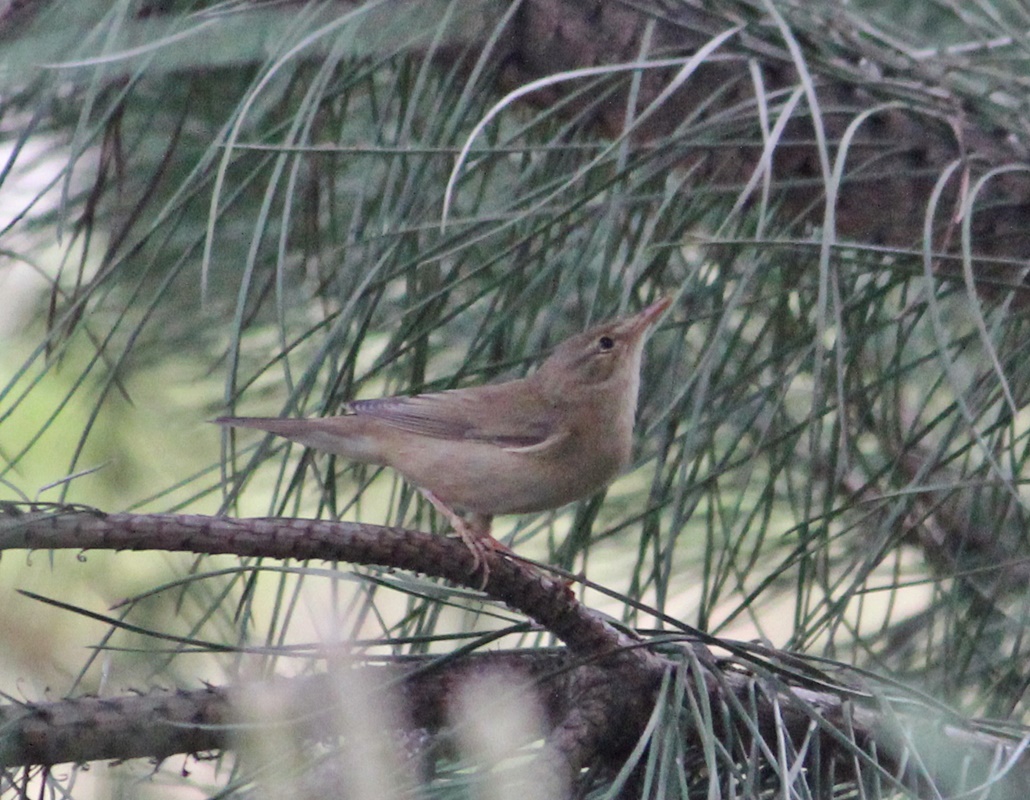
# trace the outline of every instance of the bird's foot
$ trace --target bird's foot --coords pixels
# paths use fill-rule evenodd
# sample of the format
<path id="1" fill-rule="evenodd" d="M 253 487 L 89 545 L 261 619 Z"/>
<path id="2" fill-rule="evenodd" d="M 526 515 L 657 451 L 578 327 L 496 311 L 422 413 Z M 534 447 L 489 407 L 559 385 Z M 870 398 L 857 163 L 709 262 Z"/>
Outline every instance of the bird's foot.
<path id="1" fill-rule="evenodd" d="M 490 569 L 485 557 L 489 551 L 496 549 L 492 544 L 499 544 L 492 537 L 486 538 L 481 537 L 469 526 L 459 518 L 457 522 L 452 522 L 453 527 L 458 536 L 469 550 L 473 558 L 473 566 L 470 574 L 475 576 L 478 572 L 481 577 L 478 587 L 480 591 L 484 590 L 490 576 Z"/>
<path id="2" fill-rule="evenodd" d="M 430 491 L 422 489 L 421 492 L 439 513 L 447 519 L 455 532 L 471 553 L 473 560 L 471 575 L 481 574 L 481 580 L 478 588 L 482 591 L 489 580 L 490 570 L 485 558 L 488 551 L 510 552 L 510 548 L 497 540 L 490 534 L 491 517 L 474 513 L 468 521 Z"/>

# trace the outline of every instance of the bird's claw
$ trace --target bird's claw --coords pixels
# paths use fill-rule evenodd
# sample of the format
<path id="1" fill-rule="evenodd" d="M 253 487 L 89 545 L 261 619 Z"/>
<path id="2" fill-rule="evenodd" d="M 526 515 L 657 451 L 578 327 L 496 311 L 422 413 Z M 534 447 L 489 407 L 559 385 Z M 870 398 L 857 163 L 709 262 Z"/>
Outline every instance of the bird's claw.
<path id="1" fill-rule="evenodd" d="M 490 570 L 486 560 L 487 551 L 507 551 L 507 547 L 492 537 L 490 533 L 490 517 L 476 518 L 474 524 L 467 521 L 430 491 L 422 489 L 421 492 L 437 511 L 446 518 L 458 536 L 470 551 L 473 561 L 470 577 L 481 572 L 482 576 L 478 589 L 484 590 L 489 580 Z"/>
<path id="2" fill-rule="evenodd" d="M 489 580 L 490 570 L 486 558 L 487 551 L 493 549 L 490 545 L 490 540 L 480 537 L 462 522 L 453 525 L 455 531 L 472 555 L 473 563 L 470 576 L 481 573 L 481 579 L 478 589 L 483 592 Z"/>

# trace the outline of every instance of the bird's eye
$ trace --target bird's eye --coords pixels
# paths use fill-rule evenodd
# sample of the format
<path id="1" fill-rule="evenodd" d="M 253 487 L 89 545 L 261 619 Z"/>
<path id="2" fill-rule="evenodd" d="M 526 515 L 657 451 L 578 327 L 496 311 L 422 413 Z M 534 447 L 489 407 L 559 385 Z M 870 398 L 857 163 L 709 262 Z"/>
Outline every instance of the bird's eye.
<path id="1" fill-rule="evenodd" d="M 609 351 L 613 349 L 615 345 L 614 341 L 611 337 L 607 336 L 601 336 L 598 341 L 598 345 L 601 351 Z"/>

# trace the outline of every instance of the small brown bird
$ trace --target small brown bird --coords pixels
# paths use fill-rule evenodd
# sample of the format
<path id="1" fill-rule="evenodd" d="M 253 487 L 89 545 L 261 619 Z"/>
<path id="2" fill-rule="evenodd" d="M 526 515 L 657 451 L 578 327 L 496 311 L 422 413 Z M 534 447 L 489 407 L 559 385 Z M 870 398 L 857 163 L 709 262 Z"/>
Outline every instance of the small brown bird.
<path id="1" fill-rule="evenodd" d="M 600 324 L 561 343 L 531 376 L 501 383 L 412 396 L 402 396 L 350 402 L 343 416 L 302 419 L 223 417 L 214 421 L 227 426 L 256 428 L 354 461 L 391 466 L 421 491 L 447 519 L 472 551 L 478 569 L 484 547 L 506 549 L 489 534 L 492 516 L 553 509 L 596 492 L 616 477 L 630 462 L 643 347 L 648 330 L 672 302 L 664 297 L 633 316 Z"/>

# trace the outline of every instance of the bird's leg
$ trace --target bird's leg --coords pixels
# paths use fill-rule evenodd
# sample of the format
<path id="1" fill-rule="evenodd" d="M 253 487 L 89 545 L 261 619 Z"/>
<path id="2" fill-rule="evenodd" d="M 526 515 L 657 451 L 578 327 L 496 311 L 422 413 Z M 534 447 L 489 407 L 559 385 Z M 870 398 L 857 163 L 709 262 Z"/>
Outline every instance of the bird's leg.
<path id="1" fill-rule="evenodd" d="M 492 520 L 492 515 L 476 513 L 469 513 L 464 519 L 466 525 L 474 536 L 480 540 L 483 547 L 494 550 L 504 552 L 511 552 L 510 548 L 491 535 Z"/>
<path id="2" fill-rule="evenodd" d="M 465 519 L 429 490 L 419 489 L 422 494 L 449 523 L 473 556 L 472 575 L 482 570 L 482 578 L 480 589 L 484 588 L 489 578 L 490 570 L 484 559 L 487 549 L 507 549 L 490 535 L 491 517 L 487 515 L 473 514 L 469 520 Z"/>

